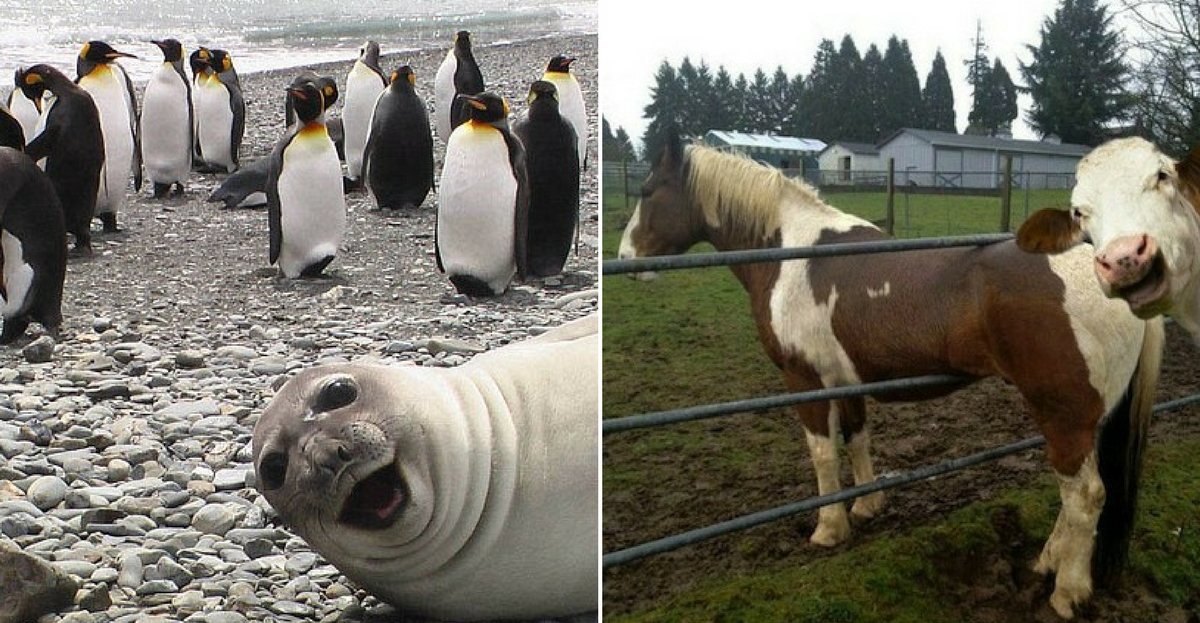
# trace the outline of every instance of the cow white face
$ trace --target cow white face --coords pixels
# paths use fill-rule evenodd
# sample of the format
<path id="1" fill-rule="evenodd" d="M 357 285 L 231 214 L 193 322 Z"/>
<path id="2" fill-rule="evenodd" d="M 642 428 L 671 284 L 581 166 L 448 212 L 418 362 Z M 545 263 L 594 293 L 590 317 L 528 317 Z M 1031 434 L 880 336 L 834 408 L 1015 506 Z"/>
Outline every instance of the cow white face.
<path id="1" fill-rule="evenodd" d="M 1200 151 L 1177 163 L 1142 138 L 1112 140 L 1094 150 L 1080 162 L 1070 213 L 1044 210 L 1032 216 L 1018 234 L 1018 243 L 1027 251 L 1058 252 L 1080 242 L 1091 242 L 1096 251 L 1094 268 L 1101 288 L 1107 296 L 1123 298 L 1138 317 L 1149 318 L 1162 313 L 1172 315 L 1195 336 L 1200 336 L 1200 218 L 1194 206 L 1200 191 Z"/>

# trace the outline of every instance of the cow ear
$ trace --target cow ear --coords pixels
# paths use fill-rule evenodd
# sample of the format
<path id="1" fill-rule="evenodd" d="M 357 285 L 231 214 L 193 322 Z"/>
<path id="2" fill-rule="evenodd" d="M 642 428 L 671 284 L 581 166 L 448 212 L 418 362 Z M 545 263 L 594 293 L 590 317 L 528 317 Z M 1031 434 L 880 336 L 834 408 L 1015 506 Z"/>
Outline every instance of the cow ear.
<path id="1" fill-rule="evenodd" d="M 663 151 L 658 166 L 664 170 L 673 172 L 677 174 L 681 172 L 683 167 L 684 153 L 684 146 L 677 126 L 671 124 L 667 130 L 667 135 Z"/>
<path id="2" fill-rule="evenodd" d="M 1042 209 L 1030 216 L 1021 226 L 1017 234 L 1017 245 L 1024 251 L 1032 253 L 1055 254 L 1063 252 L 1084 241 L 1083 233 L 1079 225 L 1067 211 L 1052 209 Z"/>

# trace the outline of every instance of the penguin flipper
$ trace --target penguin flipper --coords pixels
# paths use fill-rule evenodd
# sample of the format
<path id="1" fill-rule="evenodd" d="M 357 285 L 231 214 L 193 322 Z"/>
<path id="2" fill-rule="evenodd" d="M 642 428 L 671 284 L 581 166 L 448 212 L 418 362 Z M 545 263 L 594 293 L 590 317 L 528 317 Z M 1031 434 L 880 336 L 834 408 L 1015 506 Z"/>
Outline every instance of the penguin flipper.
<path id="1" fill-rule="evenodd" d="M 239 164 L 239 153 L 245 130 L 245 118 L 246 110 L 244 97 L 239 82 L 235 81 L 226 85 L 230 96 L 231 108 L 233 112 L 233 119 L 231 137 L 231 158 L 235 166 Z"/>
<path id="2" fill-rule="evenodd" d="M 281 206 L 278 185 L 283 150 L 294 134 L 290 134 L 278 144 L 270 158 L 265 188 L 265 192 L 267 196 L 267 205 L 269 232 L 269 262 L 272 266 L 277 262 L 281 251 L 282 241 Z"/>
<path id="3" fill-rule="evenodd" d="M 437 266 L 439 272 L 444 273 L 445 269 L 440 254 L 440 247 L 438 239 L 438 213 L 435 211 L 434 241 L 436 266 Z"/>
<path id="4" fill-rule="evenodd" d="M 524 280 L 528 273 L 528 237 L 530 194 L 525 152 L 520 140 L 506 132 L 506 140 L 510 140 L 510 158 L 517 183 L 516 199 L 514 214 L 514 251 L 518 279 Z"/>
<path id="5" fill-rule="evenodd" d="M 25 147 L 25 153 L 35 162 L 47 157 L 53 150 L 58 138 L 61 127 L 55 123 L 54 125 L 47 125 L 39 135 Z"/>
<path id="6" fill-rule="evenodd" d="M 123 69 L 119 72 L 123 75 L 128 97 L 131 104 L 130 111 L 131 116 L 130 123 L 134 149 L 132 166 L 134 175 L 135 190 L 140 191 L 143 182 L 142 171 L 143 160 L 142 156 L 140 130 L 140 112 L 137 105 L 137 99 L 134 85 L 128 73 Z"/>

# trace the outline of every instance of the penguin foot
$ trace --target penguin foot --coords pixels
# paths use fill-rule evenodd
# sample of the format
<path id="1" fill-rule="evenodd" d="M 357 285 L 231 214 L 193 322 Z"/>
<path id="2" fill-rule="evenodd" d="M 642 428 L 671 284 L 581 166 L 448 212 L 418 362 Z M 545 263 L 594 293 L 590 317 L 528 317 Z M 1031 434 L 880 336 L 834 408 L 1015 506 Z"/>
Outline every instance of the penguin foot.
<path id="1" fill-rule="evenodd" d="M 153 197 L 156 199 L 161 199 L 167 196 L 171 189 L 172 185 L 171 183 L 164 184 L 155 182 L 153 185 Z"/>
<path id="2" fill-rule="evenodd" d="M 471 275 L 452 275 L 449 279 L 459 293 L 475 298 L 482 297 L 494 297 L 502 294 L 493 291 L 490 285 L 478 278 Z"/>
<path id="3" fill-rule="evenodd" d="M 103 227 L 102 231 L 105 233 L 118 233 L 122 231 L 117 225 L 116 214 L 112 212 L 105 212 L 98 215 L 98 218 L 101 222 Z"/>

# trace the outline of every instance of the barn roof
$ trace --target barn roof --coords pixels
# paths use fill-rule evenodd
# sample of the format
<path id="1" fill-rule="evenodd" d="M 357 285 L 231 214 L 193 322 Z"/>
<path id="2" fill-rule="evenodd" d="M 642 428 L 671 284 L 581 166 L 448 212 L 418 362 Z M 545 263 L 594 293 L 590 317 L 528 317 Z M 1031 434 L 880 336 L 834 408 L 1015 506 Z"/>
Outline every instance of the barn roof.
<path id="1" fill-rule="evenodd" d="M 865 143 L 844 141 L 835 141 L 827 146 L 824 151 L 832 148 L 836 146 L 840 146 L 844 149 L 854 154 L 863 155 L 879 155 L 879 150 L 877 146 L 869 143 Z"/>
<path id="2" fill-rule="evenodd" d="M 1020 140 L 1006 138 L 957 134 L 945 132 L 907 128 L 902 128 L 880 142 L 877 147 L 883 147 L 901 135 L 908 134 L 934 146 L 991 151 L 1081 157 L 1087 154 L 1092 148 L 1081 145 L 1055 143 L 1044 141 Z"/>
<path id="3" fill-rule="evenodd" d="M 774 150 L 815 153 L 825 149 L 826 145 L 822 140 L 773 135 L 755 134 L 718 130 L 710 130 L 705 137 L 707 142 L 718 141 L 723 145 L 733 146 L 751 149 Z"/>

